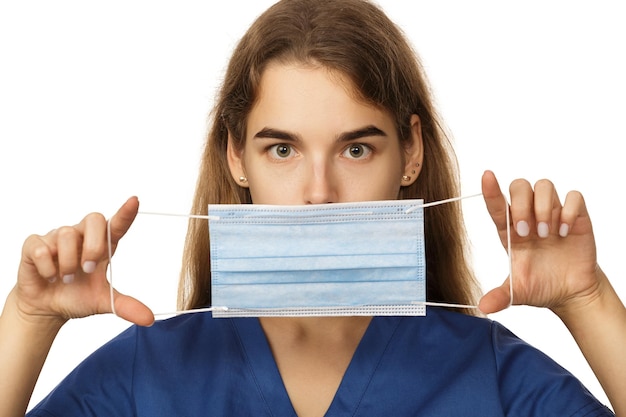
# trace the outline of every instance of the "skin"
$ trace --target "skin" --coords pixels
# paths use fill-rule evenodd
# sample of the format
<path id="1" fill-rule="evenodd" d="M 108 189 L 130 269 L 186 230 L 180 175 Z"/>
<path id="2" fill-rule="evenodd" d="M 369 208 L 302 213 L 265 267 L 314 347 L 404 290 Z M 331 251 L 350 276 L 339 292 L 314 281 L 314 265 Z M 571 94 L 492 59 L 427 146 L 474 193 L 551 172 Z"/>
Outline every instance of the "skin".
<path id="1" fill-rule="evenodd" d="M 371 200 L 387 200 L 396 199 L 401 185 L 409 185 L 417 176 L 401 184 L 402 175 L 414 169 L 416 164 L 422 162 L 422 140 L 418 116 L 412 117 L 413 137 L 411 146 L 401 150 L 392 117 L 386 112 L 354 99 L 349 86 L 338 74 L 316 67 L 269 65 L 263 74 L 258 101 L 249 115 L 246 143 L 242 151 L 235 150 L 230 141 L 229 162 L 235 181 L 241 176 L 247 177 L 253 202 L 259 204 L 314 204 Z M 351 147 L 360 152 L 357 157 L 350 153 Z"/>
<path id="2" fill-rule="evenodd" d="M 388 113 L 355 99 L 349 86 L 339 75 L 318 67 L 274 64 L 269 66 L 263 74 L 259 97 L 249 117 L 245 147 L 240 151 L 229 145 L 229 162 L 234 180 L 245 175 L 254 203 L 292 205 L 396 199 L 401 186 L 411 182 L 401 180 L 404 173 L 415 169 L 417 163 L 422 163 L 422 143 L 419 118 L 414 115 L 411 145 L 405 148 L 400 146 L 393 119 Z M 371 318 L 338 317 L 334 318 L 262 318 L 261 322 L 293 406 L 299 416 L 318 416 L 324 414 L 331 402 L 354 352 Z"/>
<path id="3" fill-rule="evenodd" d="M 101 214 L 89 214 L 77 225 L 58 228 L 44 235 L 31 235 L 24 243 L 18 273 L 17 283 L 8 296 L 0 320 L 0 368 L 5 378 L 0 379 L 0 416 L 5 417 L 24 415 L 35 384 L 53 341 L 63 324 L 71 318 L 83 317 L 95 314 L 111 313 L 109 289 L 105 274 L 108 261 L 106 231 L 106 221 Z M 135 299 L 115 292 L 115 310 L 120 317 L 139 325 L 150 325 L 155 320 L 152 312 L 144 305 Z M 131 225 L 138 211 L 138 199 L 133 197 L 123 204 L 110 221 L 112 242 L 114 248 Z M 65 283 L 63 277 L 68 277 L 72 275 L 72 283 Z"/>
<path id="4" fill-rule="evenodd" d="M 513 290 L 515 304 L 524 304 L 549 308 L 561 319 L 570 331 L 605 391 L 617 416 L 626 416 L 626 377 L 626 357 L 623 353 L 623 348 L 626 344 L 626 309 L 597 262 L 595 241 L 591 222 L 582 194 L 576 191 L 569 192 L 562 205 L 553 183 L 548 180 L 540 180 L 533 187 L 526 180 L 518 179 L 510 184 L 511 208 L 511 220 L 516 232 L 512 238 L 512 272 L 515 277 Z M 483 193 L 488 210 L 495 224 L 502 242 L 506 248 L 505 202 L 494 174 L 486 171 L 482 180 Z M 488 292 L 480 301 L 479 306 L 484 313 L 497 312 L 507 307 L 509 300 L 509 278 L 502 285 Z"/>
<path id="5" fill-rule="evenodd" d="M 269 65 L 262 78 L 260 96 L 250 116 L 245 147 L 240 151 L 229 145 L 228 162 L 235 181 L 245 175 L 254 203 L 277 204 L 307 204 L 396 198 L 400 187 L 420 179 L 416 163 L 423 165 L 420 118 L 413 116 L 411 146 L 400 147 L 390 115 L 355 99 L 349 85 L 338 75 L 316 66 Z M 511 213 L 514 229 L 513 244 L 514 302 L 549 308 L 559 316 L 572 333 L 603 386 L 618 416 L 626 416 L 625 382 L 626 358 L 619 348 L 626 345 L 626 309 L 597 264 L 592 226 L 581 194 L 571 191 L 562 205 L 553 184 L 545 179 L 532 186 L 525 180 L 515 180 L 510 187 Z M 59 329 L 70 318 L 111 312 L 106 275 L 106 221 L 102 215 L 90 214 L 76 225 L 29 237 L 24 244 L 16 285 L 9 295 L 0 322 L 0 399 L 0 417 L 23 414 L 48 351 Z M 261 320 L 294 407 L 300 416 L 322 415 L 327 408 L 370 318 L 266 318 Z M 487 171 L 482 178 L 483 194 L 498 233 L 506 247 L 505 198 L 493 173 Z M 154 319 L 150 310 L 134 298 L 115 293 L 116 314 L 138 325 L 150 325 Z M 110 220 L 114 247 L 131 225 L 138 210 L 138 199 L 130 198 Z M 480 302 L 480 309 L 487 314 L 506 308 L 509 302 L 509 281 L 486 294 Z M 402 175 L 410 175 L 412 180 L 404 181 Z"/>

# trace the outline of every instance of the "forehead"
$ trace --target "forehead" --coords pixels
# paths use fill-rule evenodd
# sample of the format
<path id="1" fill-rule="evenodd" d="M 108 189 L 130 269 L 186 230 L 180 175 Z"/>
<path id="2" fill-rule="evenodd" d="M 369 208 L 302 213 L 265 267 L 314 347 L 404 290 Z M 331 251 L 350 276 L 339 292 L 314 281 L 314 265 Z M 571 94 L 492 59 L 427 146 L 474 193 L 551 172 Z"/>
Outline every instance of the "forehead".
<path id="1" fill-rule="evenodd" d="M 318 123 L 338 127 L 350 124 L 388 124 L 392 120 L 388 112 L 364 101 L 348 77 L 339 72 L 317 65 L 272 63 L 264 70 L 260 82 L 257 97 L 248 119 L 248 127 L 252 129 L 268 123 L 277 126 L 298 126 L 303 128 Z"/>

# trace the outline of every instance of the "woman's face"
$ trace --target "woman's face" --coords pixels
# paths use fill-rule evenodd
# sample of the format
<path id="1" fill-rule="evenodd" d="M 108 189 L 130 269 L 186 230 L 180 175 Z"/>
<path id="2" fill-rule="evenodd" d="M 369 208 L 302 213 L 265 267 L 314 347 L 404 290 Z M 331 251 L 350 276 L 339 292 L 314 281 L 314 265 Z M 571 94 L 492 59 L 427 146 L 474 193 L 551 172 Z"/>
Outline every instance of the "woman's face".
<path id="1" fill-rule="evenodd" d="M 415 180 L 416 163 L 421 161 L 421 135 L 418 116 L 412 116 L 413 141 L 409 147 L 401 146 L 392 117 L 386 112 L 356 100 L 351 92 L 351 86 L 335 73 L 324 68 L 296 65 L 272 64 L 263 73 L 257 102 L 249 115 L 245 145 L 242 152 L 237 152 L 229 141 L 229 162 L 232 174 L 240 185 L 249 187 L 253 203 L 290 205 L 396 199 L 401 185 L 408 185 Z M 241 176 L 247 177 L 247 183 L 238 182 Z M 409 181 L 401 179 L 404 174 L 412 177 Z"/>

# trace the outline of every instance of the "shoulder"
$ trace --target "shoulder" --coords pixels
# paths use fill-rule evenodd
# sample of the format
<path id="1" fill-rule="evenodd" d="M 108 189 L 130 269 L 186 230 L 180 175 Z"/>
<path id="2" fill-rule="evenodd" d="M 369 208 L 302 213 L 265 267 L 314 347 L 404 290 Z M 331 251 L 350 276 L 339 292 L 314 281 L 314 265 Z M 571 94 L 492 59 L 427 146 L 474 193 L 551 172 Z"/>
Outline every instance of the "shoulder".
<path id="1" fill-rule="evenodd" d="M 121 416 L 130 415 L 129 401 L 121 401 L 130 397 L 132 389 L 131 385 L 133 365 L 136 354 L 136 328 L 132 326 L 91 354 L 84 360 L 45 398 L 27 415 L 32 416 L 67 416 L 90 415 L 117 415 Z"/>
<path id="2" fill-rule="evenodd" d="M 545 354 L 522 340 L 500 323 L 487 318 L 477 317 L 437 308 L 428 308 L 426 317 L 407 318 L 401 321 L 396 337 L 407 350 L 407 355 L 418 356 L 435 365 L 437 375 L 444 375 L 447 391 L 461 383 L 464 390 L 479 383 L 482 398 L 492 395 L 497 397 L 507 415 L 545 415 L 551 412 L 560 415 L 577 415 L 584 410 L 592 415 L 612 415 L 607 409 L 597 402 L 580 381 Z"/>
<path id="3" fill-rule="evenodd" d="M 184 387 L 196 386 L 214 367 L 233 363 L 223 360 L 226 355 L 234 356 L 240 349 L 227 350 L 238 342 L 230 319 L 212 319 L 211 314 L 193 314 L 156 322 L 152 327 L 131 326 L 90 355 L 63 380 L 29 415 L 61 415 L 65 416 L 82 415 L 106 415 L 127 416 L 134 415 L 134 404 L 141 404 L 142 410 L 149 410 L 148 415 L 158 415 L 157 410 L 167 404 L 175 402 L 177 393 Z"/>
<path id="4" fill-rule="evenodd" d="M 233 320 L 251 320 L 249 319 L 231 319 L 213 318 L 210 313 L 200 313 L 178 316 L 170 319 L 159 321 L 149 328 L 135 328 L 137 348 L 142 352 L 143 359 L 137 358 L 143 362 L 170 362 L 183 357 L 187 359 L 184 363 L 192 363 L 196 360 L 204 362 L 236 350 L 234 345 L 239 345 L 239 340 Z M 176 355 L 170 354 L 176 351 Z"/>

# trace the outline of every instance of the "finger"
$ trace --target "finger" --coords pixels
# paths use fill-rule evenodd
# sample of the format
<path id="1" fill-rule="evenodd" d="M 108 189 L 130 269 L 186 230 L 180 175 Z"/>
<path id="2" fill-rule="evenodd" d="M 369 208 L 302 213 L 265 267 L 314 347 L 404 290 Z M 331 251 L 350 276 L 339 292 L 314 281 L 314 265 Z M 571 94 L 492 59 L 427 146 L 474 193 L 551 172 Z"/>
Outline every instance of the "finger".
<path id="1" fill-rule="evenodd" d="M 516 233 L 521 237 L 526 237 L 530 235 L 531 231 L 530 224 L 534 225 L 535 223 L 534 216 L 532 212 L 534 201 L 533 191 L 529 182 L 523 179 L 517 179 L 512 182 L 509 188 L 509 190 L 511 197 L 511 220 L 514 226 Z"/>
<path id="2" fill-rule="evenodd" d="M 112 244 L 116 245 L 129 229 L 137 215 L 139 204 L 137 197 L 131 197 L 126 201 L 110 219 L 111 236 Z M 93 214 L 85 217 L 77 227 L 84 235 L 87 231 L 87 227 L 98 228 L 97 223 L 101 221 L 96 217 L 97 215 Z M 90 240 L 89 244 L 99 248 L 99 244 L 94 241 Z M 106 232 L 106 220 L 103 227 Z M 95 237 L 100 236 L 96 233 L 93 233 Z M 97 248 L 94 252 L 98 252 Z"/>
<path id="3" fill-rule="evenodd" d="M 55 280 L 58 274 L 57 264 L 54 259 L 56 254 L 56 248 L 51 248 L 46 242 L 42 236 L 36 235 L 30 235 L 25 241 L 22 248 L 22 255 L 23 263 L 30 267 L 34 268 L 34 271 L 40 276 L 51 281 Z"/>
<path id="4" fill-rule="evenodd" d="M 114 295 L 115 311 L 117 316 L 140 326 L 149 326 L 153 324 L 155 319 L 152 311 L 144 304 L 132 297 L 120 293 L 116 290 L 114 290 Z"/>
<path id="5" fill-rule="evenodd" d="M 55 234 L 57 241 L 57 259 L 59 274 L 65 284 L 74 282 L 75 273 L 78 267 L 78 262 L 79 258 L 78 249 L 82 244 L 82 235 L 78 230 L 73 227 L 66 226 L 58 229 Z"/>
<path id="6" fill-rule="evenodd" d="M 591 224 L 589 220 L 589 216 L 583 195 L 577 191 L 570 191 L 566 196 L 564 204 L 561 213 L 559 229 L 559 235 L 562 237 L 566 237 L 573 228 L 578 224 L 584 225 L 584 230 L 574 230 L 579 233 L 587 233 L 591 231 Z M 583 223 L 576 220 L 580 218 L 584 218 L 589 221 Z"/>
<path id="7" fill-rule="evenodd" d="M 110 222 L 112 243 L 117 244 L 120 239 L 124 236 L 132 224 L 138 212 L 139 202 L 137 197 L 131 197 L 125 202 L 111 219 Z"/>
<path id="8" fill-rule="evenodd" d="M 561 204 L 555 188 L 551 181 L 544 179 L 539 181 L 535 184 L 534 191 L 534 214 L 536 221 L 537 235 L 542 238 L 548 237 L 551 232 L 556 232 L 560 215 Z"/>
<path id="9" fill-rule="evenodd" d="M 108 256 L 106 238 L 106 220 L 102 214 L 98 213 L 91 213 L 85 217 L 81 223 L 84 235 L 82 248 L 81 263 L 82 268 L 85 273 L 91 273 L 95 271 L 98 260 L 102 259 Z"/>
<path id="10" fill-rule="evenodd" d="M 485 314 L 492 314 L 503 310 L 509 307 L 510 303 L 510 282 L 508 278 L 501 286 L 493 289 L 484 295 L 479 302 L 478 306 L 479 310 Z"/>
<path id="11" fill-rule="evenodd" d="M 493 172 L 489 171 L 485 171 L 482 178 L 482 191 L 487 209 L 495 224 L 498 231 L 506 233 L 507 225 L 507 217 L 506 213 L 508 209 L 508 205 L 504 196 L 501 191 L 499 184 Z"/>

